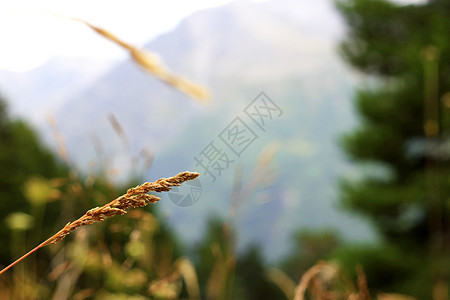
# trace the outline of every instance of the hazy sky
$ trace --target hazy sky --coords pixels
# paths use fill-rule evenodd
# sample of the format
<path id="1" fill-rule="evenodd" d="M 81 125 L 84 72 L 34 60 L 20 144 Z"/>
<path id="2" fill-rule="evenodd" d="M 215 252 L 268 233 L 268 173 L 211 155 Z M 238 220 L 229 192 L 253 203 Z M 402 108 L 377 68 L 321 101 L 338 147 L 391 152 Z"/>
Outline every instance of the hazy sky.
<path id="1" fill-rule="evenodd" d="M 0 0 L 0 69 L 21 71 L 36 67 L 55 55 L 66 56 L 82 56 L 100 60 L 107 60 L 122 57 L 126 55 L 124 51 L 99 36 L 82 24 L 53 16 L 43 11 L 51 11 L 62 15 L 81 18 L 91 22 L 112 32 L 126 41 L 140 46 L 157 35 L 171 29 L 182 19 L 197 10 L 227 3 L 232 0 L 191 0 L 187 1 L 175 0 L 156 1 L 148 0 L 75 0 L 38 0 Z"/>
<path id="2" fill-rule="evenodd" d="M 227 3 L 232 0 L 173 0 L 158 1 L 150 0 L 47 0 L 0 0 L 0 69 L 23 71 L 31 69 L 38 66 L 54 56 L 81 56 L 96 60 L 109 60 L 125 57 L 126 53 L 121 49 L 100 37 L 82 24 L 65 19 L 59 18 L 44 12 L 49 11 L 62 15 L 81 18 L 103 28 L 107 29 L 121 38 L 136 45 L 142 45 L 157 35 L 167 31 L 174 27 L 180 20 L 197 10 Z M 410 0 L 397 0 L 403 2 L 418 2 Z"/>

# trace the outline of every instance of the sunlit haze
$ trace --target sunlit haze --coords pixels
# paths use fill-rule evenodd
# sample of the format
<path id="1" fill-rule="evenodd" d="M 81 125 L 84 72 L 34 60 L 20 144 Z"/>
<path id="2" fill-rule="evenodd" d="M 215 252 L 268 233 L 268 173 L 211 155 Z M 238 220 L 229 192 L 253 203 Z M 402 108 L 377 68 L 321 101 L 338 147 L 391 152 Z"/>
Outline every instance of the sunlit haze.
<path id="1" fill-rule="evenodd" d="M 182 1 L 178 0 L 156 1 L 141 0 L 121 1 L 100 0 L 92 1 L 87 0 L 71 1 L 44 0 L 38 2 L 30 0 L 7 1 L 3 0 L 0 4 L 0 69 L 19 71 L 26 71 L 42 64 L 52 57 L 57 56 L 87 57 L 94 60 L 105 60 L 118 59 L 124 57 L 126 53 L 106 40 L 101 38 L 85 26 L 79 23 L 53 16 L 47 11 L 65 16 L 81 18 L 103 28 L 107 29 L 123 39 L 137 45 L 142 45 L 154 37 L 169 30 L 175 26 L 185 17 L 197 10 L 224 4 L 231 0 L 200 0 Z"/>
<path id="2" fill-rule="evenodd" d="M 112 32 L 122 39 L 137 45 L 141 45 L 158 35 L 168 31 L 175 26 L 185 17 L 198 10 L 231 2 L 231 0 L 198 0 L 182 1 L 178 0 L 156 1 L 141 0 L 121 1 L 100 0 L 92 1 L 87 0 L 71 1 L 45 0 L 40 1 L 26 0 L 9 1 L 0 0 L 0 69 L 16 71 L 25 71 L 36 67 L 44 63 L 52 57 L 57 56 L 86 57 L 93 60 L 106 61 L 125 57 L 125 52 L 104 39 L 100 38 L 88 28 L 79 23 L 56 17 L 47 12 L 51 12 L 64 16 L 81 18 Z M 421 1 L 397 0 L 401 3 L 416 3 Z M 252 0 L 256 2 L 262 2 L 262 0 Z"/>

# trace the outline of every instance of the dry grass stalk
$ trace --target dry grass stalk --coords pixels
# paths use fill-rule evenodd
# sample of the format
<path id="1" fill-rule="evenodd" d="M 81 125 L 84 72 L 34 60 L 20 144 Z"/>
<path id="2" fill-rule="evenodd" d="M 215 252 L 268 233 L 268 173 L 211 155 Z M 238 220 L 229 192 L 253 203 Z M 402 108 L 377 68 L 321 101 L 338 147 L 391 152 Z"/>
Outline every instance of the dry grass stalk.
<path id="1" fill-rule="evenodd" d="M 192 262 L 185 258 L 179 258 L 175 263 L 177 269 L 180 273 L 184 280 L 186 284 L 186 288 L 189 296 L 189 299 L 193 300 L 197 299 L 201 299 L 199 285 L 197 276 L 194 265 L 193 266 Z"/>
<path id="2" fill-rule="evenodd" d="M 294 296 L 294 294 L 296 286 L 295 282 L 285 273 L 279 269 L 275 268 L 271 268 L 267 271 L 266 275 L 273 283 L 279 287 L 282 292 L 283 292 L 287 299 L 292 299 Z"/>
<path id="3" fill-rule="evenodd" d="M 357 265 L 356 267 L 357 279 L 358 288 L 359 296 L 360 299 L 371 300 L 371 298 L 367 283 L 367 279 L 362 266 L 361 265 Z"/>
<path id="4" fill-rule="evenodd" d="M 106 30 L 93 25 L 81 19 L 75 18 L 68 18 L 80 22 L 88 26 L 96 32 L 106 38 L 129 51 L 130 54 L 137 63 L 147 71 L 167 83 L 173 86 L 186 94 L 203 103 L 206 103 L 210 97 L 209 92 L 204 88 L 186 79 L 172 73 L 163 63 L 156 54 L 150 52 L 136 47 L 130 44 L 125 42 Z"/>
<path id="5" fill-rule="evenodd" d="M 107 115 L 108 120 L 116 133 L 123 141 L 126 145 L 127 141 L 127 136 L 120 123 L 114 115 L 114 114 L 111 113 Z"/>
<path id="6" fill-rule="evenodd" d="M 146 147 L 145 147 L 140 151 L 139 156 L 144 159 L 143 168 L 144 171 L 146 171 L 150 170 L 154 160 L 154 156 L 150 150 Z"/>
<path id="7" fill-rule="evenodd" d="M 169 178 L 162 178 L 154 182 L 147 182 L 134 188 L 129 188 L 125 194 L 102 206 L 91 209 L 78 219 L 72 222 L 67 223 L 62 229 L 55 234 L 2 270 L 0 271 L 0 275 L 37 250 L 47 245 L 56 243 L 62 240 L 71 232 L 79 227 L 92 224 L 97 221 L 102 221 L 107 218 L 117 215 L 121 215 L 126 214 L 129 208 L 143 207 L 150 203 L 154 203 L 160 200 L 160 198 L 153 195 L 148 195 L 149 191 L 159 192 L 168 191 L 174 186 L 180 186 L 183 182 L 195 179 L 200 175 L 198 173 L 190 172 L 183 172 Z"/>
<path id="8" fill-rule="evenodd" d="M 210 99 L 210 95 L 207 89 L 186 79 L 172 73 L 159 58 L 157 54 L 136 47 L 120 39 L 110 32 L 102 28 L 96 26 L 82 19 L 72 17 L 68 17 L 45 10 L 43 12 L 62 18 L 72 20 L 85 24 L 97 33 L 125 49 L 129 51 L 130 54 L 135 61 L 137 63 L 147 71 L 151 73 L 158 78 L 183 92 L 193 98 L 205 105 Z"/>
<path id="9" fill-rule="evenodd" d="M 131 150 L 127 135 L 124 130 L 117 118 L 113 115 L 115 114 L 109 113 L 111 114 L 108 114 L 107 118 L 111 125 L 114 131 L 117 135 L 121 141 L 124 149 L 125 153 L 127 153 L 130 159 L 131 164 L 134 170 L 136 163 L 136 161 L 133 156 L 131 152 Z"/>
<path id="10" fill-rule="evenodd" d="M 294 300 L 304 300 L 306 291 L 307 290 L 309 286 L 313 285 L 315 279 L 317 279 L 318 275 L 322 272 L 326 271 L 330 271 L 330 274 L 334 274 L 336 270 L 334 270 L 334 268 L 322 261 L 310 268 L 302 277 L 299 284 L 298 285 L 295 290 L 295 295 Z M 315 291 L 316 295 L 320 292 L 321 295 L 323 291 L 323 290 L 319 291 L 317 290 Z"/>
<path id="11" fill-rule="evenodd" d="M 54 117 L 52 114 L 48 113 L 47 116 L 47 121 L 51 128 L 53 132 L 55 140 L 56 140 L 58 147 L 58 152 L 63 161 L 69 164 L 70 164 L 69 156 L 65 140 L 63 135 L 62 134 Z"/>
<path id="12" fill-rule="evenodd" d="M 378 295 L 378 300 L 416 300 L 415 298 L 408 296 L 400 294 L 388 293 L 390 294 L 380 293 Z"/>

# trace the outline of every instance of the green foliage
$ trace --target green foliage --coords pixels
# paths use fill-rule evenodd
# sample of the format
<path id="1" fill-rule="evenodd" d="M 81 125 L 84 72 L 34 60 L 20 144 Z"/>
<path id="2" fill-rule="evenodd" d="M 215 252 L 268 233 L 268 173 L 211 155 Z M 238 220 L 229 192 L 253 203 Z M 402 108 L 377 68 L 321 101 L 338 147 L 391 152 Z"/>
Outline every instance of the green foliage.
<path id="1" fill-rule="evenodd" d="M 67 169 L 63 166 L 53 154 L 41 144 L 37 136 L 31 128 L 22 121 L 12 120 L 8 117 L 5 102 L 0 97 L 0 200 L 0 220 L 5 220 L 8 214 L 12 212 L 29 211 L 32 204 L 28 201 L 24 192 L 24 183 L 32 177 L 41 178 L 49 178 L 61 176 L 65 174 Z M 3 222 L 0 226 L 0 245 L 9 245 L 11 241 L 11 235 L 6 223 Z M 11 260 L 11 254 L 8 247 L 0 247 L 0 263 L 5 264 Z M 58 205 L 54 203 L 50 206 L 49 210 L 44 217 L 44 224 L 53 224 L 51 214 L 56 210 Z"/>
<path id="2" fill-rule="evenodd" d="M 236 263 L 234 249 L 234 234 L 228 224 L 223 222 L 218 218 L 211 218 L 208 222 L 207 229 L 201 242 L 195 247 L 194 251 L 196 255 L 195 260 L 199 280 L 199 284 L 202 288 L 203 298 L 212 299 L 226 299 L 230 297 L 232 291 L 234 275 L 234 268 Z"/>
<path id="3" fill-rule="evenodd" d="M 383 282 L 383 292 L 405 293 L 410 291 L 402 289 L 399 285 L 398 278 L 404 278 L 409 276 L 424 262 L 420 258 L 405 254 L 399 251 L 398 247 L 384 246 L 360 246 L 354 245 L 340 248 L 332 255 L 342 263 L 354 279 L 356 275 L 354 271 L 357 264 L 362 265 L 367 273 L 369 286 L 373 286 L 373 283 Z"/>
<path id="4" fill-rule="evenodd" d="M 441 0 L 430 1 L 422 5 L 400 5 L 381 0 L 368 1 L 356 0 L 338 1 L 338 6 L 350 28 L 348 39 L 342 43 L 342 54 L 351 65 L 364 73 L 377 76 L 377 84 L 361 90 L 356 94 L 356 105 L 361 118 L 361 126 L 343 138 L 343 146 L 350 158 L 358 161 L 378 164 L 388 169 L 390 173 L 383 177 L 368 176 L 356 182 L 348 181 L 343 183 L 342 203 L 347 208 L 370 218 L 383 237 L 387 245 L 376 248 L 364 248 L 339 254 L 347 263 L 361 261 L 367 273 L 370 286 L 381 290 L 402 292 L 424 299 L 430 299 L 432 287 L 440 282 L 448 280 L 448 264 L 436 267 L 433 261 L 444 261 L 445 238 L 448 234 L 449 209 L 446 204 L 450 195 L 450 163 L 448 158 L 449 122 L 450 109 L 446 101 L 450 87 L 450 71 L 448 64 L 450 57 L 450 2 Z M 435 149 L 447 149 L 447 154 Z M 432 253 L 434 259 L 424 259 Z"/>
<path id="5" fill-rule="evenodd" d="M 196 268 L 199 279 L 199 284 L 202 290 L 202 298 L 207 299 L 282 299 L 283 295 L 280 289 L 273 284 L 266 275 L 266 264 L 263 259 L 260 251 L 255 245 L 248 248 L 242 253 L 237 254 L 234 248 L 234 240 L 236 237 L 236 233 L 230 226 L 230 224 L 222 221 L 218 218 L 211 218 L 208 223 L 207 229 L 201 242 L 195 247 L 194 251 L 196 258 Z"/>
<path id="6" fill-rule="evenodd" d="M 293 239 L 293 246 L 288 256 L 281 262 L 282 269 L 286 271 L 293 278 L 298 279 L 310 268 L 320 260 L 330 257 L 330 255 L 341 243 L 337 236 L 337 234 L 331 230 L 321 229 L 323 230 L 312 230 L 302 229 L 297 233 Z"/>
<path id="7" fill-rule="evenodd" d="M 342 50 L 344 57 L 354 66 L 364 72 L 375 75 L 390 76 L 420 75 L 421 71 L 419 56 L 422 47 L 432 45 L 441 50 L 441 62 L 443 66 L 448 62 L 448 52 L 449 42 L 447 37 L 448 33 L 448 17 L 450 9 L 450 4 L 445 0 L 435 0 L 423 5 L 400 6 L 385 0 L 368 1 L 354 0 L 339 0 L 338 6 L 350 28 L 349 37 L 347 41 L 343 43 Z"/>
<path id="8" fill-rule="evenodd" d="M 242 254 L 238 257 L 236 268 L 236 284 L 235 291 L 242 291 L 242 295 L 235 295 L 232 299 L 246 299 L 250 300 L 265 299 L 269 300 L 284 299 L 280 289 L 271 282 L 269 280 L 266 274 L 267 272 L 265 269 L 266 264 L 263 259 L 260 251 L 257 246 L 251 246 Z"/>
<path id="9" fill-rule="evenodd" d="M 78 293 L 92 296 L 94 290 L 100 299 L 114 295 L 121 299 L 132 299 L 133 295 L 165 294 L 178 295 L 182 283 L 174 262 L 181 255 L 181 250 L 172 233 L 162 221 L 153 207 L 131 211 L 127 215 L 112 221 L 108 220 L 85 229 L 80 229 L 62 243 L 39 250 L 35 257 L 31 256 L 0 278 L 0 293 L 4 299 L 33 299 L 54 298 L 63 299 Z M 136 183 L 130 183 L 120 188 L 103 177 L 94 175 L 83 177 L 77 175 L 55 157 L 53 153 L 41 145 L 38 137 L 31 128 L 22 121 L 8 119 L 5 103 L 0 98 L 0 200 L 0 245 L 0 265 L 5 266 L 58 230 L 70 220 L 75 219 L 93 207 L 102 205 L 120 195 L 122 191 Z M 164 281 L 168 276 L 167 286 L 158 286 L 149 292 L 149 283 L 160 279 Z M 63 282 L 71 282 L 76 285 L 62 286 Z M 37 280 L 43 273 L 45 276 Z"/>

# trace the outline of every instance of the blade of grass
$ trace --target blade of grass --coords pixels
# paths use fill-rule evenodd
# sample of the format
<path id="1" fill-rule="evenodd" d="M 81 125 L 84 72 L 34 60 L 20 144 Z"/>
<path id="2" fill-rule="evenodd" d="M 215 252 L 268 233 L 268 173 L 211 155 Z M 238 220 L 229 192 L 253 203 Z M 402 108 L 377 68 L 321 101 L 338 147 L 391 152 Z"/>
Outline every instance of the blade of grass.
<path id="1" fill-rule="evenodd" d="M 174 186 L 180 186 L 183 182 L 195 179 L 199 176 L 199 173 L 189 172 L 183 172 L 169 178 L 162 178 L 154 182 L 147 182 L 137 187 L 128 189 L 125 194 L 102 206 L 91 209 L 78 219 L 72 222 L 67 223 L 67 225 L 55 234 L 15 261 L 0 271 L 0 275 L 4 273 L 18 263 L 39 249 L 48 245 L 56 243 L 62 240 L 71 232 L 79 227 L 92 224 L 97 221 L 102 221 L 106 218 L 118 215 L 126 214 L 129 208 L 143 207 L 150 203 L 154 203 L 160 200 L 160 198 L 153 195 L 146 194 L 152 191 L 159 192 L 168 191 Z"/>
<path id="2" fill-rule="evenodd" d="M 152 74 L 161 80 L 174 87 L 201 103 L 204 104 L 208 103 L 210 99 L 210 95 L 207 89 L 184 78 L 171 72 L 164 64 L 157 54 L 148 51 L 134 46 L 120 39 L 110 32 L 104 29 L 94 25 L 80 18 L 70 17 L 63 16 L 46 10 L 45 12 L 58 17 L 71 20 L 82 23 L 89 27 L 100 35 L 125 49 L 129 52 L 134 61 L 140 65 L 143 69 Z"/>

